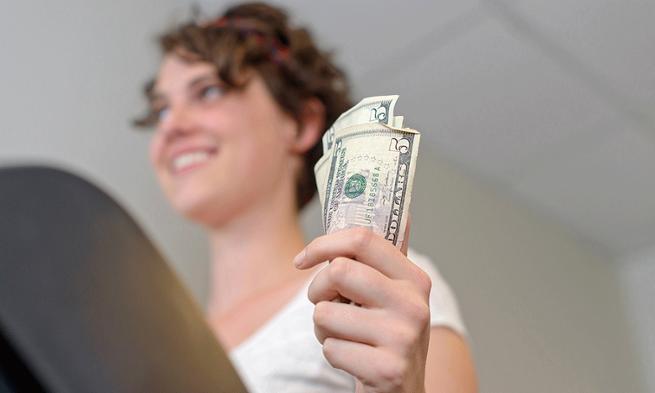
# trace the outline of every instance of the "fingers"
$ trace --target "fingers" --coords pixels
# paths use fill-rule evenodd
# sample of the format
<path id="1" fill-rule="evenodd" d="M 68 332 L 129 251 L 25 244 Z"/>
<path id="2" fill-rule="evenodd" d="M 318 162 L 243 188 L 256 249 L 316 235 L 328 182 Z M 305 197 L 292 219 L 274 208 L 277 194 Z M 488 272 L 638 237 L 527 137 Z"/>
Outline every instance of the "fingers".
<path id="1" fill-rule="evenodd" d="M 341 257 L 351 258 L 368 265 L 379 271 L 388 277 L 396 279 L 411 279 L 411 274 L 404 265 L 411 265 L 407 263 L 398 263 L 408 261 L 400 250 L 388 241 L 366 228 L 359 227 L 340 231 L 316 238 L 303 249 L 293 261 L 298 269 L 306 269 L 322 262 Z"/>
<path id="2" fill-rule="evenodd" d="M 326 301 L 321 301 L 315 306 L 313 318 L 315 327 L 315 334 L 318 340 L 323 344 L 326 338 L 330 337 L 367 344 L 374 346 L 386 345 L 385 338 L 389 336 L 389 332 L 387 328 L 382 328 L 387 322 L 384 311 L 377 309 L 369 309 L 349 304 Z"/>
<path id="3" fill-rule="evenodd" d="M 323 352 L 326 359 L 333 367 L 343 370 L 354 376 L 365 385 L 377 387 L 377 391 L 397 391 L 402 385 L 403 378 L 408 370 L 408 362 L 404 359 L 398 357 L 389 352 L 365 344 L 333 338 L 327 338 L 323 344 Z"/>
<path id="4" fill-rule="evenodd" d="M 309 287 L 308 292 L 309 301 L 316 304 L 322 301 L 329 301 L 336 298 L 340 295 L 358 304 L 368 307 L 379 307 L 393 302 L 394 287 L 388 278 L 378 271 L 366 265 L 348 258 L 339 257 L 334 260 L 316 275 Z"/>
<path id="5" fill-rule="evenodd" d="M 317 304 L 314 311 L 313 319 L 315 327 L 315 335 L 322 344 L 329 338 L 333 338 L 365 344 L 380 348 L 392 349 L 397 354 L 405 355 L 406 349 L 419 338 L 417 332 L 421 332 L 426 328 L 425 323 L 418 327 L 399 316 L 395 316 L 381 309 L 369 309 L 349 304 L 335 302 L 323 301 Z"/>
<path id="6" fill-rule="evenodd" d="M 407 281 L 394 281 L 369 266 L 347 258 L 337 258 L 315 276 L 308 290 L 309 300 L 316 304 L 314 318 L 316 336 L 321 342 L 327 337 L 333 337 L 360 342 L 372 345 L 382 345 L 399 350 L 416 339 L 412 332 L 421 332 L 429 323 L 430 313 L 427 295 L 417 288 L 415 283 Z M 336 303 L 331 301 L 340 296 L 362 305 L 358 307 L 352 304 Z"/>

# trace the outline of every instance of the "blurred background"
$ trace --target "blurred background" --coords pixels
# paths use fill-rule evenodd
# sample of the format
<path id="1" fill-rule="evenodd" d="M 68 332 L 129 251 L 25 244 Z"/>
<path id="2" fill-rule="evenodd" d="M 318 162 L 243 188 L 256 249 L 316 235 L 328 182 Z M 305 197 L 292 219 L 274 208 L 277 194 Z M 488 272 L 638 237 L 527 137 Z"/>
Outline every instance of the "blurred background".
<path id="1" fill-rule="evenodd" d="M 631 0 L 457 0 L 382 2 L 369 0 L 316 2 L 295 0 L 281 2 L 299 24 L 309 25 L 324 47 L 330 48 L 351 77 L 356 97 L 400 93 L 398 112 L 406 116 L 406 124 L 424 133 L 414 189 L 412 247 L 431 256 L 456 293 L 468 328 L 483 392 L 655 392 L 655 158 L 655 2 Z M 208 252 L 202 231 L 178 217 L 163 199 L 147 161 L 148 132 L 134 131 L 129 122 L 146 108 L 140 88 L 156 72 L 159 58 L 154 38 L 159 31 L 187 19 L 194 3 L 209 17 L 229 4 L 220 1 L 154 0 L 58 0 L 3 2 L 1 16 L 0 107 L 2 111 L 0 165 L 38 163 L 54 165 L 84 175 L 109 192 L 129 210 L 170 261 L 201 304 L 205 302 Z M 308 239 L 321 233 L 317 201 L 303 215 Z"/>

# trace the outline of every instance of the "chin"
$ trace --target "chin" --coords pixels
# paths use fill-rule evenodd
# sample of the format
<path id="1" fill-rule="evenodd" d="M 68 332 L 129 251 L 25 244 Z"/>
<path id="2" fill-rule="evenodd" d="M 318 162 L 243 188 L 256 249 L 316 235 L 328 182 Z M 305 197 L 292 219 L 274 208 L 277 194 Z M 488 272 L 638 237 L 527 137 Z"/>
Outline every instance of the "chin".
<path id="1" fill-rule="evenodd" d="M 240 207 L 238 203 L 227 203 L 226 198 L 215 195 L 211 197 L 206 195 L 190 195 L 183 198 L 180 195 L 174 202 L 174 208 L 187 219 L 204 227 L 220 227 L 225 225 L 237 215 Z"/>
<path id="2" fill-rule="evenodd" d="M 173 200 L 173 205 L 176 210 L 186 218 L 194 222 L 201 223 L 207 221 L 207 218 L 212 210 L 208 198 L 203 198 L 199 195 L 190 195 L 186 196 L 178 195 Z"/>

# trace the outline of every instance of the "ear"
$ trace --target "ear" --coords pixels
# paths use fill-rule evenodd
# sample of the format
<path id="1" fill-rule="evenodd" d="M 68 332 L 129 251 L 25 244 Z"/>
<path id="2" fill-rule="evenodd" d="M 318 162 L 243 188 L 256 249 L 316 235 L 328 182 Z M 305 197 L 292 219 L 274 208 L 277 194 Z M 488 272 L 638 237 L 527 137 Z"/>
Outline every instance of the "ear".
<path id="1" fill-rule="evenodd" d="M 291 146 L 291 150 L 295 153 L 302 154 L 306 152 L 314 146 L 322 134 L 325 126 L 325 107 L 318 98 L 311 98 L 305 101 L 300 121 L 297 134 Z"/>

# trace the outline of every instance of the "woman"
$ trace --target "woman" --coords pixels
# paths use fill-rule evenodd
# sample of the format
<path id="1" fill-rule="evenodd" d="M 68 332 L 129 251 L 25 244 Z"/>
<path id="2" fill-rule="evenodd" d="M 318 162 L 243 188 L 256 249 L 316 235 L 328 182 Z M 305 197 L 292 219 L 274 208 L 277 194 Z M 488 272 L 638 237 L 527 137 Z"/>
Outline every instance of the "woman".
<path id="1" fill-rule="evenodd" d="M 242 378 L 252 392 L 370 392 L 468 392 L 476 390 L 474 372 L 452 294 L 423 256 L 412 257 L 421 267 L 409 261 L 404 250 L 398 250 L 384 239 L 363 228 L 342 231 L 305 243 L 298 219 L 299 212 L 316 193 L 312 167 L 322 153 L 320 140 L 324 131 L 350 104 L 345 76 L 314 44 L 307 30 L 290 27 L 283 11 L 264 4 L 248 4 L 232 7 L 221 17 L 204 24 L 188 23 L 165 34 L 159 39 L 164 56 L 157 78 L 146 88 L 151 112 L 138 124 L 156 127 L 149 155 L 162 189 L 175 209 L 207 230 L 211 248 L 211 290 L 206 317 L 222 344 L 228 349 Z M 331 301 L 342 295 L 358 305 Z"/>

